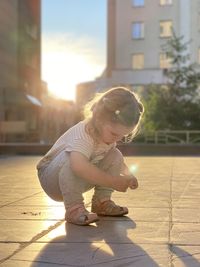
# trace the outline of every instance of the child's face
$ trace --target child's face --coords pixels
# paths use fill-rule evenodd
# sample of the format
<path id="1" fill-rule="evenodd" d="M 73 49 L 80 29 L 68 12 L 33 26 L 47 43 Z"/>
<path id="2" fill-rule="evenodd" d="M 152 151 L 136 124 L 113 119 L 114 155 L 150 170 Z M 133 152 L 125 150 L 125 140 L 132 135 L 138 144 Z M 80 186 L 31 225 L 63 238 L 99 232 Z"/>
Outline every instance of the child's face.
<path id="1" fill-rule="evenodd" d="M 123 137 L 127 135 L 131 132 L 133 131 L 134 127 L 127 127 L 121 124 L 115 123 L 109 123 L 101 125 L 100 134 L 100 138 L 102 142 L 109 144 L 114 143 L 120 141 Z"/>

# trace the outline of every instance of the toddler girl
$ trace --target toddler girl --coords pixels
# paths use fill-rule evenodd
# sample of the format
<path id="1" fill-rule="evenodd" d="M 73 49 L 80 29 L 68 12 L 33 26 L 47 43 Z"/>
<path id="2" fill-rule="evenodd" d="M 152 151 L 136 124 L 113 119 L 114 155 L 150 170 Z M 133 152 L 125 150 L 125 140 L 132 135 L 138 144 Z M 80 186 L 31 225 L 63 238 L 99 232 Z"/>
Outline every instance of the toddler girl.
<path id="1" fill-rule="evenodd" d="M 96 98 L 89 105 L 89 113 L 84 120 L 80 122 L 65 132 L 56 142 L 46 155 L 40 161 L 37 166 L 39 179 L 42 187 L 49 197 L 57 201 L 63 201 L 65 206 L 66 212 L 65 218 L 67 222 L 79 225 L 88 225 L 98 220 L 98 216 L 122 216 L 128 213 L 128 208 L 116 205 L 111 199 L 111 195 L 114 190 L 124 192 L 129 188 L 134 189 L 138 187 L 137 179 L 129 172 L 122 155 L 116 147 L 116 143 L 124 138 L 131 140 L 136 134 L 141 116 L 143 112 L 143 106 L 139 101 L 134 93 L 123 87 L 113 88 Z M 83 193 L 94 188 L 94 194 L 92 200 L 91 212 L 87 211 L 84 205 Z"/>

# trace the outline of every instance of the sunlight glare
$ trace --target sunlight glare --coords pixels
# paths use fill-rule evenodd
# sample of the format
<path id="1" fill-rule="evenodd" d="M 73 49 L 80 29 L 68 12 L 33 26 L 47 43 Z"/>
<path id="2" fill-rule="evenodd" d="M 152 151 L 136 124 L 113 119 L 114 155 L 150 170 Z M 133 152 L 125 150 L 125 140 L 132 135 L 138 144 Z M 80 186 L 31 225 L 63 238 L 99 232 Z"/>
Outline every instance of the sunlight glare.
<path id="1" fill-rule="evenodd" d="M 66 235 L 65 222 L 63 222 L 63 223 L 48 233 L 47 237 L 51 242 L 51 240 L 56 238 L 59 237 L 63 236 L 64 239 Z"/>
<path id="2" fill-rule="evenodd" d="M 67 41 L 62 38 L 64 37 L 57 38 L 56 40 L 52 37 L 51 39 L 47 38 L 43 42 L 42 65 L 42 72 L 43 80 L 47 82 L 49 90 L 53 94 L 58 97 L 71 100 L 75 100 L 75 95 L 76 85 L 79 83 L 93 80 L 100 75 L 103 70 L 104 65 L 99 61 L 99 54 L 95 52 L 89 47 L 85 48 L 86 44 L 84 40 L 81 44 L 81 41 L 74 40 L 68 43 L 67 45 Z M 96 59 L 94 55 L 98 55 Z"/>
<path id="3" fill-rule="evenodd" d="M 132 172 L 130 173 L 134 175 L 138 170 L 138 165 L 136 164 L 132 164 L 129 168 L 129 171 Z"/>

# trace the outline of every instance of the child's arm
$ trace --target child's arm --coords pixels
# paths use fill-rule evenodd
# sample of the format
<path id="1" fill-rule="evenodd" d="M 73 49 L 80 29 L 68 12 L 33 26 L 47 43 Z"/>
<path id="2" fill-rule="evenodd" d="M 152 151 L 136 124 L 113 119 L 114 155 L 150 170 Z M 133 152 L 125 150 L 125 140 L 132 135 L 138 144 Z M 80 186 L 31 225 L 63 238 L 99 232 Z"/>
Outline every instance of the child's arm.
<path id="1" fill-rule="evenodd" d="M 70 165 L 72 170 L 75 174 L 76 175 L 82 178 L 95 185 L 96 184 L 103 186 L 112 188 L 118 191 L 125 192 L 130 185 L 132 179 L 133 178 L 127 175 L 123 176 L 113 176 L 103 171 L 89 162 L 87 158 L 82 154 L 78 152 L 71 152 L 70 155 Z"/>
<path id="2" fill-rule="evenodd" d="M 132 175 L 127 165 L 123 162 L 122 170 L 122 174 L 127 175 Z"/>

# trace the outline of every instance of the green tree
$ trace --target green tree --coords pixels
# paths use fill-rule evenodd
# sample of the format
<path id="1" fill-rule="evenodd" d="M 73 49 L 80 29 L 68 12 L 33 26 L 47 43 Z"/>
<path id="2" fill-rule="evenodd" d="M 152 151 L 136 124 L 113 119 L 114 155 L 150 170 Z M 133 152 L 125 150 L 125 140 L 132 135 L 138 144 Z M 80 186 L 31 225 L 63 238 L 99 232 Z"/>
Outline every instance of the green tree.
<path id="1" fill-rule="evenodd" d="M 168 113 L 168 105 L 166 105 L 166 100 L 168 97 L 168 91 L 169 91 L 167 87 L 161 88 L 161 86 L 153 84 L 152 84 L 145 87 L 142 96 L 143 94 L 143 103 L 145 108 L 144 119 L 143 127 L 145 132 L 153 132 L 157 130 L 163 129 L 167 129 L 168 127 L 168 123 L 166 120 L 166 113 Z"/>
<path id="2" fill-rule="evenodd" d="M 167 115 L 167 119 L 170 128 L 175 129 L 181 130 L 186 129 L 191 130 L 200 129 L 200 118 L 199 114 L 200 110 L 199 106 L 200 102 L 199 94 L 200 74 L 197 64 L 190 63 L 190 56 L 188 52 L 188 43 L 183 43 L 183 37 L 177 37 L 173 31 L 173 36 L 168 41 L 164 49 L 171 62 L 172 67 L 168 69 L 168 70 L 165 74 L 168 79 L 168 84 L 169 92 L 167 102 L 170 107 L 169 111 Z"/>
<path id="3" fill-rule="evenodd" d="M 167 86 L 150 85 L 145 88 L 144 99 L 144 103 L 146 111 L 144 123 L 144 128 L 148 131 L 169 129 L 167 130 L 196 130 L 200 129 L 200 95 L 199 91 L 200 77 L 200 73 L 196 64 L 190 64 L 190 56 L 187 52 L 188 44 L 183 42 L 183 37 L 177 37 L 174 32 L 173 35 L 162 49 L 167 55 L 171 62 L 171 67 L 164 72 L 168 81 Z"/>

